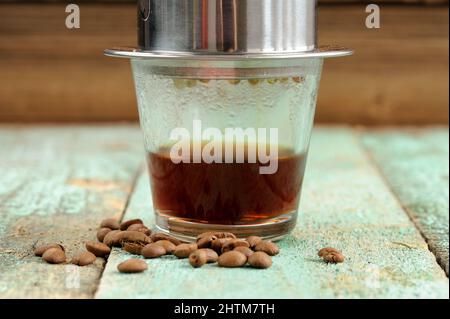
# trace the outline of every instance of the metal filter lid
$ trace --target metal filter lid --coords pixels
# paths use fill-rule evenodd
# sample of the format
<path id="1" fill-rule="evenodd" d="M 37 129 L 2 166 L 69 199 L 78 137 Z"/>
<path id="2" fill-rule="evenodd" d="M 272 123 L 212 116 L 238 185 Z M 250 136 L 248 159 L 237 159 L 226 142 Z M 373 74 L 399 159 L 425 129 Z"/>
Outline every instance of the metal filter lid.
<path id="1" fill-rule="evenodd" d="M 138 0 L 138 48 L 121 48 L 104 50 L 106 55 L 133 58 L 148 58 L 218 60 L 276 59 L 280 58 L 333 57 L 351 55 L 352 51 L 341 47 L 329 46 L 318 48 L 317 43 L 317 0 Z"/>

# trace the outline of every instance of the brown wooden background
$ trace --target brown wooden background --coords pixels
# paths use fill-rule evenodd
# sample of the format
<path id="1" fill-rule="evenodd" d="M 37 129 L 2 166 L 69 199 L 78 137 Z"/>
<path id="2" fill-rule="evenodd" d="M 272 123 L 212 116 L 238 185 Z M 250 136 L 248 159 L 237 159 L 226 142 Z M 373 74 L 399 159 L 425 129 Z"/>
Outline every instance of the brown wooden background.
<path id="1" fill-rule="evenodd" d="M 356 49 L 356 54 L 350 58 L 327 60 L 319 97 L 317 117 L 318 122 L 378 125 L 397 124 L 423 124 L 448 123 L 449 82 L 448 55 L 448 0 L 374 1 L 328 1 L 322 1 L 319 13 L 319 38 L 321 44 L 338 43 Z M 107 58 L 102 55 L 103 49 L 111 46 L 135 44 L 135 1 L 73 1 L 81 6 L 81 29 L 69 30 L 65 28 L 65 2 L 55 1 L 46 2 L 12 1 L 1 0 L 0 5 L 0 122 L 47 121 L 69 122 L 78 121 L 129 121 L 137 118 L 133 85 L 129 65 L 126 60 Z M 381 3 L 381 29 L 366 29 L 364 23 L 366 15 L 364 3 Z"/>

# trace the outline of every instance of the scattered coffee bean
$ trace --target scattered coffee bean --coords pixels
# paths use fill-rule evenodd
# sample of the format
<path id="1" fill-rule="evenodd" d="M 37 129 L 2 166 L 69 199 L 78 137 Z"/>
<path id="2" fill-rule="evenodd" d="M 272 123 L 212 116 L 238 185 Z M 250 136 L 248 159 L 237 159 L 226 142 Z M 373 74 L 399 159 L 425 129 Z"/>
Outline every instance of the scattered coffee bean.
<path id="1" fill-rule="evenodd" d="M 112 230 L 106 234 L 103 240 L 103 243 L 108 246 L 111 247 L 116 246 L 114 247 L 120 246 L 120 239 L 118 236 L 118 234 L 122 231 L 118 230 Z"/>
<path id="2" fill-rule="evenodd" d="M 122 243 L 123 241 L 140 243 L 143 244 L 147 244 L 152 242 L 150 238 L 143 233 L 138 231 L 122 231 L 116 234 L 116 236 L 119 242 Z"/>
<path id="3" fill-rule="evenodd" d="M 201 267 L 205 264 L 207 263 L 207 256 L 204 250 L 196 250 L 189 255 L 189 263 L 190 263 L 192 267 L 197 268 Z"/>
<path id="4" fill-rule="evenodd" d="M 194 243 L 190 244 L 181 244 L 177 246 L 172 254 L 181 259 L 182 258 L 188 258 L 190 254 L 194 251 L 198 249 L 198 248 L 197 244 Z"/>
<path id="5" fill-rule="evenodd" d="M 98 257 L 104 257 L 110 253 L 111 249 L 107 245 L 103 243 L 87 242 L 86 245 L 86 249 L 93 254 Z"/>
<path id="6" fill-rule="evenodd" d="M 105 228 L 100 228 L 97 233 L 97 239 L 101 242 L 103 242 L 104 239 L 107 234 L 112 231 L 110 228 L 103 227 Z"/>
<path id="7" fill-rule="evenodd" d="M 175 251 L 176 247 L 177 246 L 170 241 L 168 240 L 160 240 L 156 242 L 156 244 L 162 246 L 166 250 L 166 254 L 171 254 Z"/>
<path id="8" fill-rule="evenodd" d="M 207 260 L 207 263 L 213 263 L 217 262 L 219 257 L 217 253 L 213 250 L 209 248 L 202 248 L 198 250 L 200 250 L 204 252 L 206 256 Z"/>
<path id="9" fill-rule="evenodd" d="M 235 240 L 232 238 L 219 238 L 215 240 L 211 243 L 211 248 L 217 252 L 219 254 L 223 253 L 222 252 L 222 247 L 227 243 L 230 241 Z"/>
<path id="10" fill-rule="evenodd" d="M 212 241 L 216 240 L 218 238 L 214 235 L 208 235 L 203 237 L 202 237 L 197 240 L 197 244 L 199 248 L 210 248 L 212 243 Z"/>
<path id="11" fill-rule="evenodd" d="M 142 256 L 146 258 L 158 258 L 166 254 L 167 253 L 164 247 L 163 246 L 156 243 L 150 243 L 152 244 L 147 244 L 146 246 L 142 248 L 141 253 Z"/>
<path id="12" fill-rule="evenodd" d="M 345 259 L 345 257 L 340 253 L 329 253 L 331 254 L 327 254 L 322 257 L 324 261 L 328 262 L 329 263 L 343 263 Z"/>
<path id="13" fill-rule="evenodd" d="M 132 224 L 126 229 L 129 231 L 136 231 L 144 233 L 146 236 L 150 236 L 151 234 L 151 230 L 145 226 L 141 224 Z"/>
<path id="14" fill-rule="evenodd" d="M 321 257 L 325 262 L 332 263 L 340 263 L 344 262 L 345 258 L 343 254 L 335 248 L 327 247 L 322 249 L 318 252 L 319 257 Z"/>
<path id="15" fill-rule="evenodd" d="M 251 249 L 254 249 L 255 246 L 262 241 L 262 238 L 258 236 L 250 236 L 246 238 L 246 240 L 249 244 Z"/>
<path id="16" fill-rule="evenodd" d="M 234 250 L 234 248 L 241 246 L 245 247 L 249 247 L 249 243 L 246 241 L 238 239 L 234 239 L 234 240 L 229 241 L 222 246 L 222 253 L 223 253 Z"/>
<path id="17" fill-rule="evenodd" d="M 86 251 L 84 252 L 82 252 L 73 257 L 73 258 L 71 261 L 71 263 L 79 266 L 84 266 L 89 265 L 95 262 L 96 258 L 96 257 L 93 253 Z"/>
<path id="18" fill-rule="evenodd" d="M 128 252 L 129 253 L 137 255 L 141 255 L 141 252 L 144 246 L 144 244 L 140 243 L 124 241 L 122 241 L 122 249 Z"/>
<path id="19" fill-rule="evenodd" d="M 154 243 L 155 242 L 162 240 L 167 240 L 172 242 L 176 246 L 182 243 L 181 241 L 171 236 L 164 233 L 155 233 L 151 235 L 151 239 Z"/>
<path id="20" fill-rule="evenodd" d="M 243 254 L 238 251 L 229 251 L 225 253 L 224 253 L 219 257 L 218 262 L 219 266 L 222 267 L 232 268 L 237 267 L 241 267 L 245 265 L 247 261 L 247 257 Z"/>
<path id="21" fill-rule="evenodd" d="M 140 259 L 130 259 L 128 260 L 123 262 L 118 265 L 118 270 L 122 273 L 139 273 L 144 271 L 148 269 L 148 266 L 146 262 Z"/>
<path id="22" fill-rule="evenodd" d="M 53 264 L 60 264 L 65 262 L 66 260 L 66 256 L 64 251 L 60 248 L 50 248 L 45 251 L 42 256 L 42 259 L 48 263 Z"/>
<path id="23" fill-rule="evenodd" d="M 322 257 L 327 254 L 332 253 L 339 253 L 341 252 L 336 249 L 331 247 L 327 247 L 320 249 L 318 252 L 318 256 L 321 257 Z"/>
<path id="24" fill-rule="evenodd" d="M 48 249 L 53 248 L 58 248 L 62 250 L 63 251 L 65 250 L 63 246 L 59 244 L 53 243 L 55 244 L 50 244 L 39 246 L 35 248 L 34 253 L 37 256 L 42 256 Z"/>
<path id="25" fill-rule="evenodd" d="M 132 224 L 126 229 L 124 230 L 131 231 L 139 231 L 137 230 L 143 227 L 146 227 L 144 225 L 139 223 L 134 223 L 136 224 Z"/>
<path id="26" fill-rule="evenodd" d="M 120 224 L 119 223 L 116 219 L 112 218 L 107 218 L 102 221 L 100 225 L 101 228 L 108 228 L 112 230 L 117 230 L 120 228 Z"/>
<path id="27" fill-rule="evenodd" d="M 239 247 L 235 247 L 234 250 L 237 251 L 241 252 L 243 254 L 248 258 L 254 253 L 253 250 L 252 251 L 249 247 L 241 246 L 237 246 Z"/>
<path id="28" fill-rule="evenodd" d="M 271 267 L 272 263 L 272 258 L 266 253 L 262 251 L 259 251 L 254 253 L 248 258 L 248 262 L 252 268 L 259 268 L 263 269 Z"/>
<path id="29" fill-rule="evenodd" d="M 268 254 L 268 255 L 273 256 L 277 255 L 279 253 L 279 249 L 277 245 L 274 243 L 270 241 L 262 241 L 258 243 L 254 248 L 255 251 L 262 251 Z"/>
<path id="30" fill-rule="evenodd" d="M 143 225 L 143 223 L 141 219 L 131 219 L 133 220 L 128 220 L 121 223 L 120 226 L 120 230 L 122 230 L 123 231 L 129 229 L 127 228 L 133 224 L 139 224 Z"/>
<path id="31" fill-rule="evenodd" d="M 236 239 L 236 237 L 234 234 L 227 232 L 220 232 L 214 231 L 212 232 L 206 232 L 198 235 L 197 237 L 197 241 L 201 238 L 208 236 L 214 236 L 217 238 L 231 238 Z"/>

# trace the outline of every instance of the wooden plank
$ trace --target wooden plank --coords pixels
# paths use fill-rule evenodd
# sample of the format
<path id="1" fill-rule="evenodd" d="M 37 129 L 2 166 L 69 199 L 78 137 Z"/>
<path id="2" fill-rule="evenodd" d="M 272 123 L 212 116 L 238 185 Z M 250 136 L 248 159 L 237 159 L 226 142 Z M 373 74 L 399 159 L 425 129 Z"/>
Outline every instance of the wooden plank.
<path id="1" fill-rule="evenodd" d="M 49 265 L 33 255 L 33 246 L 51 242 L 59 242 L 65 245 L 69 258 L 84 247 L 85 241 L 95 239 L 96 226 L 105 216 L 121 216 L 132 188 L 138 168 L 143 158 L 139 131 L 135 126 L 116 125 L 114 126 L 71 126 L 67 127 L 49 126 L 0 126 L 0 298 L 91 298 L 95 292 L 104 264 L 99 258 L 94 265 L 79 268 L 65 265 Z"/>
<path id="2" fill-rule="evenodd" d="M 102 50 L 111 46 L 136 44 L 135 4 L 95 4 L 81 3 L 81 28 L 77 30 L 67 30 L 64 25 L 65 17 L 64 4 L 0 4 L 0 121 L 59 121 L 132 120 L 137 118 L 136 104 L 129 63 L 125 60 L 102 57 Z M 339 43 L 355 49 L 356 55 L 343 59 L 330 59 L 326 61 L 318 103 L 317 118 L 319 122 L 365 124 L 403 124 L 448 123 L 448 7 L 398 6 L 382 6 L 381 30 L 366 29 L 364 25 L 366 14 L 363 5 L 325 5 L 319 9 L 319 39 L 322 44 Z M 62 99 L 66 105 L 63 112 L 60 106 Z"/>
<path id="3" fill-rule="evenodd" d="M 448 127 L 431 129 L 414 129 L 404 130 L 392 129 L 366 133 L 363 138 L 364 144 L 369 150 L 387 180 L 414 222 L 420 230 L 427 241 L 430 248 L 448 275 L 449 269 L 449 134 Z"/>
<path id="4" fill-rule="evenodd" d="M 208 265 L 200 269 L 192 269 L 186 260 L 181 261 L 170 256 L 160 259 L 147 261 L 150 269 L 142 275 L 121 275 L 116 269 L 118 263 L 131 256 L 117 249 L 111 254 L 95 298 L 300 298 L 448 298 L 448 279 L 429 250 L 426 243 L 386 185 L 376 169 L 370 162 L 355 133 L 351 130 L 343 128 L 318 128 L 314 132 L 298 225 L 291 236 L 280 242 L 281 254 L 275 258 L 273 267 L 263 271 L 251 269 L 222 269 L 214 265 Z M 153 220 L 148 179 L 145 173 L 141 177 L 126 212 L 125 218 L 142 217 L 150 226 Z M 317 250 L 325 246 L 334 246 L 343 251 L 347 258 L 344 264 L 329 266 L 318 259 Z"/>

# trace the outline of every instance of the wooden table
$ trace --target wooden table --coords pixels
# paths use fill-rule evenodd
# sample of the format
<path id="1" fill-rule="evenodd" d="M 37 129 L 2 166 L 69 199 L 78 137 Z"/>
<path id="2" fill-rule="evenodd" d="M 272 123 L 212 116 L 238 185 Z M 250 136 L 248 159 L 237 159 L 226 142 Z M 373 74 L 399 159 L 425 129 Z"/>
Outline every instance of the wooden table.
<path id="1" fill-rule="evenodd" d="M 449 298 L 448 270 L 449 186 L 449 144 L 448 127 L 373 130 L 343 127 L 317 127 L 314 132 L 306 176 L 298 225 L 291 235 L 280 243 L 282 254 L 274 259 L 273 267 L 265 271 L 250 269 L 222 269 L 212 264 L 195 270 L 186 263 L 170 256 L 156 260 L 148 260 L 149 269 L 145 274 L 133 275 L 118 274 L 116 264 L 131 256 L 115 248 L 105 263 L 98 259 L 94 265 L 80 268 L 68 265 L 48 265 L 33 255 L 33 246 L 40 243 L 59 241 L 67 247 L 69 256 L 83 247 L 85 241 L 94 239 L 98 223 L 105 217 L 129 218 L 140 217 L 149 225 L 153 224 L 152 207 L 140 133 L 137 126 L 117 124 L 106 126 L 0 126 L 0 298 L 59 297 L 96 298 L 380 298 Z M 329 265 L 318 260 L 317 250 L 325 246 L 333 246 L 342 250 L 347 258 L 345 264 Z"/>

